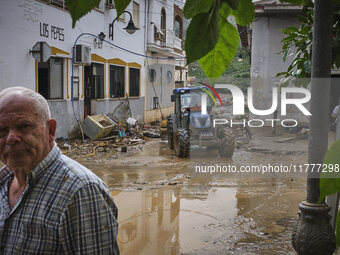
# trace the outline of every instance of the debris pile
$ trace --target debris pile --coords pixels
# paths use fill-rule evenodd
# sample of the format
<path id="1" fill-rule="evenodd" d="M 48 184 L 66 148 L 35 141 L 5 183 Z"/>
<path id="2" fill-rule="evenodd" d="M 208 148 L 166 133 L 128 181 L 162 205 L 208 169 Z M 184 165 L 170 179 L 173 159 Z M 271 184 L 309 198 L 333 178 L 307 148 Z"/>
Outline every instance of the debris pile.
<path id="1" fill-rule="evenodd" d="M 297 126 L 288 128 L 286 129 L 291 133 L 296 134 L 296 138 L 302 140 L 303 140 L 308 138 L 309 128 L 308 123 L 299 123 Z"/>
<path id="2" fill-rule="evenodd" d="M 83 131 L 87 138 L 91 138 L 83 141 L 80 139 L 58 139 L 57 141 L 59 148 L 61 148 L 62 152 L 72 158 L 80 158 L 91 159 L 94 157 L 104 157 L 115 158 L 122 153 L 130 154 L 140 149 L 140 145 L 152 140 L 152 138 L 159 138 L 159 127 L 158 123 L 146 124 L 140 124 L 134 118 L 129 117 L 126 122 L 127 123 L 117 122 L 105 115 L 97 115 L 93 116 L 87 116 L 83 122 Z"/>
<path id="3" fill-rule="evenodd" d="M 98 140 L 104 137 L 106 137 L 117 127 L 117 123 L 109 118 L 108 116 L 101 114 L 103 115 L 88 116 L 85 118 L 82 124 L 83 131 L 90 139 L 94 140 Z"/>
<path id="4" fill-rule="evenodd" d="M 308 139 L 309 129 L 308 124 L 306 123 L 299 123 L 297 126 L 293 127 L 285 128 L 287 131 L 293 134 L 295 134 L 295 136 L 293 137 L 283 139 L 275 140 L 275 142 L 280 143 L 288 143 L 295 142 L 298 140 L 304 140 Z"/>

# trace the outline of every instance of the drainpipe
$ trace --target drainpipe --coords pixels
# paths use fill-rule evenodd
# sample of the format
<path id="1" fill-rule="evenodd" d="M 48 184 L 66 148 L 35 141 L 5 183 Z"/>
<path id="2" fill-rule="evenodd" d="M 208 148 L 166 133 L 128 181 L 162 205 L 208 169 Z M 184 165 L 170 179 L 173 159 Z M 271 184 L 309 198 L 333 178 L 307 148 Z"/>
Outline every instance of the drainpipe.
<path id="1" fill-rule="evenodd" d="M 144 16 L 145 14 L 144 22 L 145 26 L 144 37 L 144 51 L 146 54 L 147 50 L 148 34 L 149 20 L 149 9 L 150 7 L 149 0 L 145 0 L 145 5 Z"/>
<path id="2" fill-rule="evenodd" d="M 322 164 L 328 145 L 328 115 L 330 96 L 331 56 L 331 51 L 333 0 L 315 0 L 314 15 L 314 25 L 312 57 L 311 106 L 310 129 L 308 145 L 308 164 Z M 299 204 L 299 222 L 297 228 L 293 233 L 292 238 L 292 245 L 299 255 L 331 255 L 335 250 L 335 234 L 329 222 L 330 218 L 329 214 L 330 208 L 324 201 L 320 204 L 317 203 L 320 194 L 319 183 L 320 173 L 312 172 L 310 167 L 307 174 L 307 195 L 306 200 Z"/>

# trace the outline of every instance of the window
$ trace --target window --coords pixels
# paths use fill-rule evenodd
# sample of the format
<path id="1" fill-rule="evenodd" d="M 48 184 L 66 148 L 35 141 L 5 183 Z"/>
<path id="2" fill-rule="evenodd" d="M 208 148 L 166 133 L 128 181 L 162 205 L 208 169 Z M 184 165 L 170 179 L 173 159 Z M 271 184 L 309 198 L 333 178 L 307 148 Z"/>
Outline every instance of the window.
<path id="1" fill-rule="evenodd" d="M 179 38 L 182 38 L 182 22 L 180 17 L 176 16 L 175 21 L 175 36 Z"/>
<path id="2" fill-rule="evenodd" d="M 55 58 L 51 57 L 49 61 L 45 62 L 46 63 L 40 62 L 38 64 L 38 92 L 47 99 L 63 99 L 63 58 Z"/>
<path id="3" fill-rule="evenodd" d="M 132 16 L 134 24 L 138 29 L 140 27 L 139 20 L 139 9 L 140 7 L 138 3 L 134 2 L 133 3 L 133 16 L 132 14 L 133 18 Z"/>
<path id="4" fill-rule="evenodd" d="M 140 69 L 130 67 L 129 70 L 129 96 L 134 97 L 139 97 L 140 95 Z"/>
<path id="5" fill-rule="evenodd" d="M 58 6 L 62 8 L 65 8 L 66 7 L 65 4 L 64 0 L 51 0 L 51 4 Z"/>
<path id="6" fill-rule="evenodd" d="M 125 67 L 120 66 L 110 65 L 110 97 L 113 98 L 120 98 L 125 97 Z"/>
<path id="7" fill-rule="evenodd" d="M 153 109 L 158 109 L 159 107 L 159 97 L 153 97 Z"/>
<path id="8" fill-rule="evenodd" d="M 161 13 L 161 25 L 162 33 L 166 28 L 166 13 L 164 8 L 162 8 Z"/>
<path id="9" fill-rule="evenodd" d="M 166 13 L 164 8 L 162 8 L 161 15 L 161 31 L 163 35 L 162 34 L 162 38 L 161 43 L 162 41 L 162 46 L 165 46 L 166 40 Z"/>
<path id="10" fill-rule="evenodd" d="M 65 10 L 67 10 L 67 7 L 65 3 L 65 0 L 39 0 L 49 4 L 51 4 L 51 5 L 59 7 Z"/>
<path id="11" fill-rule="evenodd" d="M 112 7 L 116 7 L 114 5 L 114 1 L 112 0 L 106 0 L 106 6 Z"/>
<path id="12" fill-rule="evenodd" d="M 92 63 L 92 76 L 93 74 L 92 80 L 91 93 L 92 99 L 104 99 L 104 64 Z"/>
<path id="13" fill-rule="evenodd" d="M 167 71 L 166 76 L 167 82 L 170 84 L 172 80 L 172 72 L 171 71 Z"/>
<path id="14" fill-rule="evenodd" d="M 151 82 L 155 82 L 156 78 L 156 73 L 155 69 L 149 69 L 149 81 Z"/>
<path id="15" fill-rule="evenodd" d="M 74 100 L 78 100 L 79 98 L 79 76 L 74 76 L 73 79 L 73 98 Z"/>

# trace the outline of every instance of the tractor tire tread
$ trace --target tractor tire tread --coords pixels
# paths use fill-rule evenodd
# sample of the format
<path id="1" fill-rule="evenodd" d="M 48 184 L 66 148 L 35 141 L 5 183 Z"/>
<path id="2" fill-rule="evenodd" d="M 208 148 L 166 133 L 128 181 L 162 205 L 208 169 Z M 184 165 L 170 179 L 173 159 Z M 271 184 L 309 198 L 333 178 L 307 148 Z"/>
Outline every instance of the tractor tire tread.
<path id="1" fill-rule="evenodd" d="M 221 142 L 219 151 L 221 157 L 225 157 L 229 158 L 233 156 L 235 148 L 235 137 L 233 132 L 232 129 L 228 129 L 224 128 L 225 129 L 222 129 L 218 132 L 219 138 Z"/>
<path id="2" fill-rule="evenodd" d="M 179 142 L 178 157 L 183 158 L 188 157 L 190 153 L 190 138 L 189 131 L 188 131 L 184 129 L 178 129 Z"/>

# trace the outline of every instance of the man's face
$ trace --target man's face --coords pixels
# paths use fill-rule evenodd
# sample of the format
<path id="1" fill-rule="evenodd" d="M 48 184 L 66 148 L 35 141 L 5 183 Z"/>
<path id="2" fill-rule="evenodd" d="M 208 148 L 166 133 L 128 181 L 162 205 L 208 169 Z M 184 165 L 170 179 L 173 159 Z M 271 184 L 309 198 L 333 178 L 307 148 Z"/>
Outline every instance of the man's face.
<path id="1" fill-rule="evenodd" d="M 28 172 L 38 164 L 49 152 L 53 148 L 54 142 L 56 124 L 55 120 L 43 121 L 39 115 L 32 100 L 19 93 L 11 93 L 0 99 L 0 159 L 14 171 L 17 170 L 23 170 Z"/>

